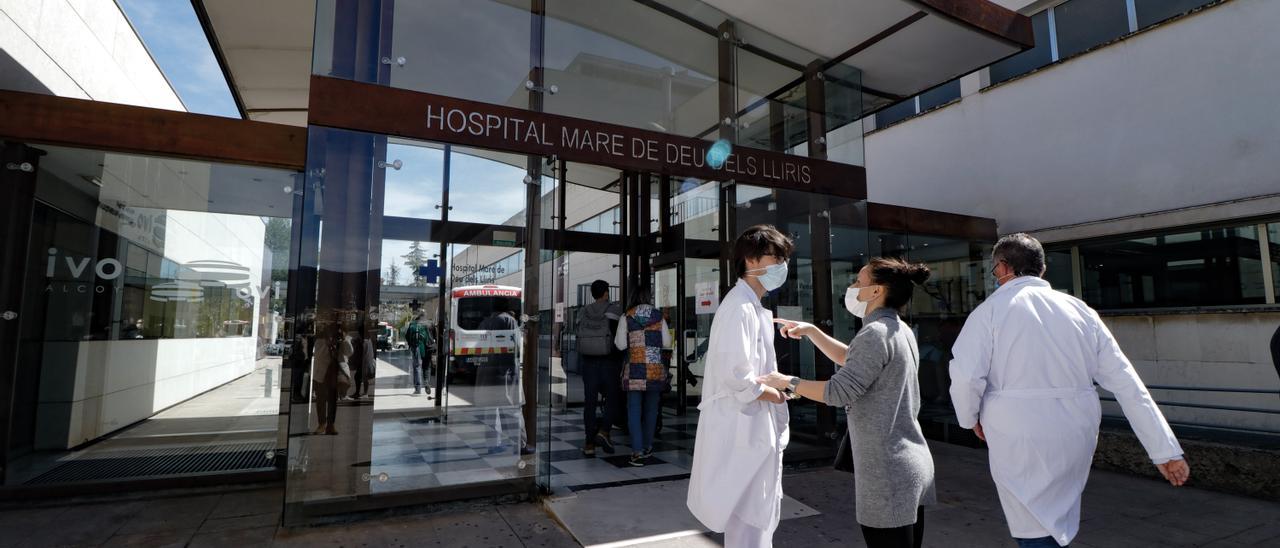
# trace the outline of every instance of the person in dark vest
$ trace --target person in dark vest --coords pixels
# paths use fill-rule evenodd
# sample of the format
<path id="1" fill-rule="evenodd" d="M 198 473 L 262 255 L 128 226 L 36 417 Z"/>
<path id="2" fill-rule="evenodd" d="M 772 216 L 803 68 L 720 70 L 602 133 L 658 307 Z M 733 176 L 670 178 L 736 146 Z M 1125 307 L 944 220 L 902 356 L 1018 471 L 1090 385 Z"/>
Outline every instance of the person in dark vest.
<path id="1" fill-rule="evenodd" d="M 622 393 L 620 383 L 622 358 L 612 340 L 617 331 L 622 312 L 620 304 L 609 300 L 609 283 L 603 280 L 595 280 L 591 285 L 591 295 L 595 300 L 582 308 L 577 319 L 576 336 L 585 398 L 583 411 L 586 442 L 583 451 L 586 456 L 594 456 L 597 445 L 606 453 L 612 454 L 616 451 L 610 436 L 611 427 L 620 419 Z M 597 408 L 599 399 L 603 399 L 603 417 L 597 417 Z"/>
<path id="2" fill-rule="evenodd" d="M 629 463 L 637 467 L 643 466 L 653 451 L 653 440 L 661 395 L 668 383 L 668 371 L 662 355 L 662 350 L 671 347 L 671 335 L 663 313 L 652 304 L 650 287 L 640 284 L 631 292 L 629 306 L 617 328 L 614 341 L 617 348 L 626 352 L 625 364 L 621 375 L 622 389 L 627 394 L 629 432 L 633 451 Z"/>

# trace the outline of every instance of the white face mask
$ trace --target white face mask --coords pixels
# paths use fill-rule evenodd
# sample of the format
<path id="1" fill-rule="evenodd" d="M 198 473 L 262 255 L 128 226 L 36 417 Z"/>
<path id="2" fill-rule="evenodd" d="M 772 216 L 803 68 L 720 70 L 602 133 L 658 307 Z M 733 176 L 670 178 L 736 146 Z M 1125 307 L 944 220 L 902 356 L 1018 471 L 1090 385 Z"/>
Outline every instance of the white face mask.
<path id="1" fill-rule="evenodd" d="M 863 301 L 858 300 L 858 296 L 862 288 L 858 287 L 849 287 L 844 297 L 844 303 L 846 308 L 850 313 L 859 318 L 864 318 L 868 303 Z"/>
<path id="2" fill-rule="evenodd" d="M 755 269 L 747 272 L 753 272 L 761 270 L 766 271 L 762 274 L 750 274 L 756 277 L 766 291 L 772 291 L 780 287 L 786 282 L 788 273 L 788 267 L 786 262 L 784 262 L 761 268 Z"/>

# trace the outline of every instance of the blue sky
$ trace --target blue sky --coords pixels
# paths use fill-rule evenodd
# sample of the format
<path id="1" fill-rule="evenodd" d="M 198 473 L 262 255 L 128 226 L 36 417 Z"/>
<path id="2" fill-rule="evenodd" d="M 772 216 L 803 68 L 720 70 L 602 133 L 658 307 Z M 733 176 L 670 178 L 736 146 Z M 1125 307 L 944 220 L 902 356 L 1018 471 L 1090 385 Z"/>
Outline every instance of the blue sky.
<path id="1" fill-rule="evenodd" d="M 170 0 L 117 0 L 152 55 L 190 112 L 238 118 L 240 116 L 223 75 L 204 34 L 190 2 Z"/>

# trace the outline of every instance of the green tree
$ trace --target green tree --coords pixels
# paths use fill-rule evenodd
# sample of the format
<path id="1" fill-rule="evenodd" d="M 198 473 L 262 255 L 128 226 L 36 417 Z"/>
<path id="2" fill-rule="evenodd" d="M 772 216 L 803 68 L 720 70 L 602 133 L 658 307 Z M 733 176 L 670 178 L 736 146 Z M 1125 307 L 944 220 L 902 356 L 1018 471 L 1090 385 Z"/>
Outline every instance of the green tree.
<path id="1" fill-rule="evenodd" d="M 383 281 L 383 285 L 397 285 L 399 280 L 401 271 L 399 265 L 391 263 L 388 267 L 385 273 L 385 277 Z"/>
<path id="2" fill-rule="evenodd" d="M 422 287 L 426 285 L 426 280 L 420 273 L 420 267 L 426 264 L 427 258 L 427 252 L 423 247 L 421 241 L 413 241 L 410 245 L 410 249 L 408 253 L 401 256 L 404 260 L 403 264 L 408 268 L 412 281 L 412 286 L 418 287 Z"/>

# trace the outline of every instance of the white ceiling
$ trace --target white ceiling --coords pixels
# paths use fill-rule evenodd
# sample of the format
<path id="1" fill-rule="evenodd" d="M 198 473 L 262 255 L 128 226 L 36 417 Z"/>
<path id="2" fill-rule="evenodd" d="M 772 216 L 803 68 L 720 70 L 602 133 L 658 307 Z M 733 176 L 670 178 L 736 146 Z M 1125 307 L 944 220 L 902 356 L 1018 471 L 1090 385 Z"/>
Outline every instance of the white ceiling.
<path id="1" fill-rule="evenodd" d="M 771 0 L 659 0 L 666 6 L 712 28 L 727 19 L 734 19 L 739 36 L 749 47 L 762 49 L 788 61 L 789 67 L 746 53 L 740 55 L 739 79 L 743 92 L 760 97 L 795 79 L 798 68 L 814 60 L 834 58 L 921 10 L 928 15 L 844 61 L 861 70 L 863 85 L 892 95 L 909 96 L 1017 52 L 1018 47 L 906 0 L 806 0 L 800 3 Z M 547 98 L 548 111 L 653 129 L 653 123 L 679 134 L 694 134 L 715 124 L 714 85 L 696 94 L 677 98 L 681 105 L 655 95 L 649 82 L 665 71 L 689 71 L 688 79 L 716 78 L 715 38 L 634 0 L 558 0 L 548 3 L 546 60 L 549 84 L 560 78 L 561 95 Z M 495 103 L 518 103 L 523 91 L 529 30 L 523 21 L 507 21 L 527 8 L 527 0 L 425 0 L 421 3 L 405 2 L 397 6 L 395 55 L 408 57 L 408 65 L 391 71 L 394 86 Z M 208 14 L 211 26 L 250 119 L 305 126 L 317 0 L 200 0 Z M 613 82 L 604 76 L 575 76 L 586 65 L 601 67 L 603 61 L 653 72 Z M 997 0 L 1007 8 L 1026 7 L 1026 0 Z M 627 97 L 627 101 L 600 101 L 601 96 Z M 318 4 L 331 12 L 333 2 L 321 0 Z M 456 13 L 456 17 L 439 17 L 440 12 Z"/>
<path id="2" fill-rule="evenodd" d="M 311 66 L 316 0 L 201 0 L 209 18 L 229 71 L 250 119 L 305 127 Z"/>

